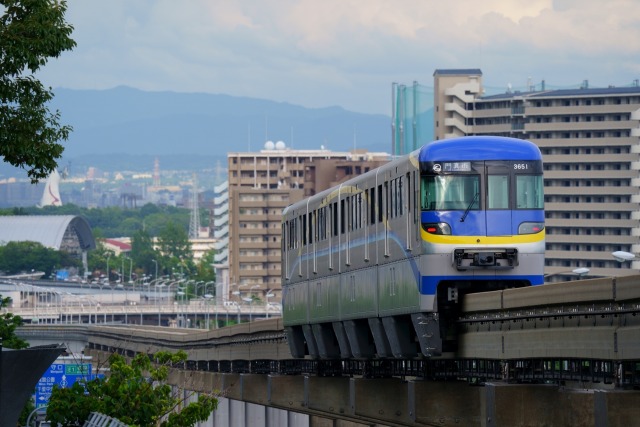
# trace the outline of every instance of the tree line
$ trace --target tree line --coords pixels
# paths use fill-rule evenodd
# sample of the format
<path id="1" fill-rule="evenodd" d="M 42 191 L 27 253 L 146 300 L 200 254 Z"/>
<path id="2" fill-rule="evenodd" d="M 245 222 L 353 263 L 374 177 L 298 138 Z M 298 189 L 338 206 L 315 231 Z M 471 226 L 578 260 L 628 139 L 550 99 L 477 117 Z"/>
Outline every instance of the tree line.
<path id="1" fill-rule="evenodd" d="M 73 205 L 39 208 L 16 208 L 0 210 L 0 215 L 75 215 L 83 217 L 87 220 L 97 241 L 97 249 L 88 253 L 88 268 L 91 275 L 90 279 L 108 278 L 109 282 L 120 281 L 124 283 L 146 276 L 152 278 L 168 275 L 174 276 L 178 274 L 195 280 L 210 281 L 215 280 L 215 273 L 212 266 L 214 251 L 207 252 L 197 265 L 192 256 L 192 250 L 188 235 L 190 211 L 184 208 L 147 204 L 139 208 L 125 209 L 117 207 L 101 208 L 84 208 Z M 81 267 L 80 260 L 62 252 L 47 248 L 36 242 L 8 242 L 0 247 L 0 271 L 7 275 L 34 271 L 43 271 L 48 278 L 54 278 L 56 269 L 69 269 L 76 271 Z M 131 237 L 131 253 L 117 255 L 103 244 L 104 239 L 113 237 Z"/>
<path id="2" fill-rule="evenodd" d="M 72 215 L 84 217 L 91 226 L 95 236 L 108 238 L 128 236 L 139 230 L 144 230 L 152 236 L 158 236 L 163 228 L 169 223 L 173 223 L 188 230 L 191 213 L 189 209 L 171 206 L 162 206 L 148 203 L 138 208 L 106 207 L 102 208 L 84 208 L 70 203 L 62 206 L 28 207 L 0 209 L 0 215 Z M 204 226 L 206 225 L 208 216 L 203 208 L 199 214 Z"/>

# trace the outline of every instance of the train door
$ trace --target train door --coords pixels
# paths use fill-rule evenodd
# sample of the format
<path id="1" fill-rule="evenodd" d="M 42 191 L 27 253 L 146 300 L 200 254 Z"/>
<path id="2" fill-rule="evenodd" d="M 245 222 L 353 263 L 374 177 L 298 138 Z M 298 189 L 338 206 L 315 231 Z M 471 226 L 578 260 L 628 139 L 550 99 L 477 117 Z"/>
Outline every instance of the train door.
<path id="1" fill-rule="evenodd" d="M 512 213 L 510 200 L 511 188 L 511 181 L 510 177 L 512 172 L 509 163 L 486 161 L 485 165 L 486 205 L 485 203 L 486 215 L 486 236 L 508 236 L 512 235 Z"/>

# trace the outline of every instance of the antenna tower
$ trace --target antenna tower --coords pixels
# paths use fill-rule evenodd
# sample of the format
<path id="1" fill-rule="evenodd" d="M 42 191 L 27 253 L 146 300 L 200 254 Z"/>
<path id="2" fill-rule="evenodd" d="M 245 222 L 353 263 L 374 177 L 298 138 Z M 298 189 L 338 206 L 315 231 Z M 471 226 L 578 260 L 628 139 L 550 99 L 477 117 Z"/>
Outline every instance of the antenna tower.
<path id="1" fill-rule="evenodd" d="M 199 237 L 200 223 L 199 211 L 198 202 L 197 179 L 195 172 L 193 175 L 193 183 L 190 206 L 191 210 L 190 222 L 189 229 L 189 238 L 195 239 Z"/>

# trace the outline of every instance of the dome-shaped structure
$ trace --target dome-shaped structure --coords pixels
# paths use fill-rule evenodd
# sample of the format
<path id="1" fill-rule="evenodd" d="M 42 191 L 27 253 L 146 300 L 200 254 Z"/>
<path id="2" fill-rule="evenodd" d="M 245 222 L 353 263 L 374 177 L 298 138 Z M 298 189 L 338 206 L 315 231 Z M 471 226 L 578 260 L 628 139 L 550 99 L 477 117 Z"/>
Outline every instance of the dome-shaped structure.
<path id="1" fill-rule="evenodd" d="M 0 244 L 5 244 L 9 242 L 21 242 L 28 241 L 37 242 L 46 247 L 67 252 L 82 259 L 84 269 L 87 270 L 87 251 L 96 248 L 96 243 L 88 222 L 80 216 L 68 215 L 32 215 L 30 216 L 0 216 Z"/>
<path id="2" fill-rule="evenodd" d="M 76 253 L 97 248 L 89 223 L 82 217 L 71 215 L 62 215 L 58 216 L 50 215 L 34 216 L 0 216 L 0 243 L 4 244 L 13 241 L 32 241 L 41 243 L 43 246 L 72 253 Z"/>
<path id="3" fill-rule="evenodd" d="M 275 145 L 276 150 L 283 150 L 287 147 L 286 146 L 284 142 L 280 140 L 281 141 L 277 141 Z"/>
<path id="4" fill-rule="evenodd" d="M 267 141 L 264 146 L 265 149 L 268 150 L 273 150 L 275 146 L 274 142 L 272 141 Z"/>

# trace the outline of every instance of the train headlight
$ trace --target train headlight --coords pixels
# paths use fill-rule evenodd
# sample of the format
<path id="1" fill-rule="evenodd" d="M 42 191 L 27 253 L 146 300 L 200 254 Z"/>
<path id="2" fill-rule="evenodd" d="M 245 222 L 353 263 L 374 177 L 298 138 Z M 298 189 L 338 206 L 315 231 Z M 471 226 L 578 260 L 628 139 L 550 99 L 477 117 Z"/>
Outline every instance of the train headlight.
<path id="1" fill-rule="evenodd" d="M 446 223 L 423 223 L 422 226 L 425 231 L 431 234 L 444 235 L 451 235 L 451 230 L 450 226 Z"/>
<path id="2" fill-rule="evenodd" d="M 542 222 L 524 222 L 519 225 L 518 232 L 518 234 L 522 235 L 523 234 L 535 234 L 540 232 L 545 229 L 544 228 L 544 223 Z"/>

